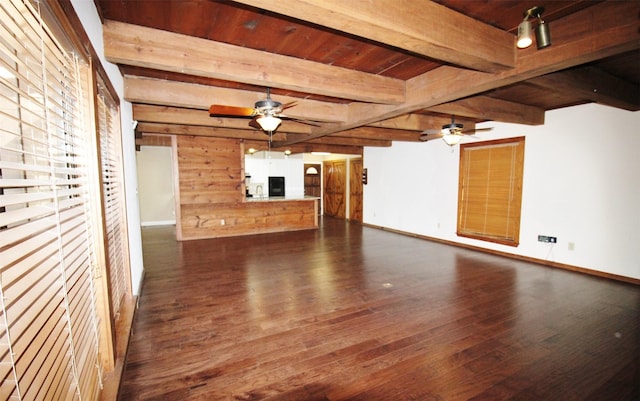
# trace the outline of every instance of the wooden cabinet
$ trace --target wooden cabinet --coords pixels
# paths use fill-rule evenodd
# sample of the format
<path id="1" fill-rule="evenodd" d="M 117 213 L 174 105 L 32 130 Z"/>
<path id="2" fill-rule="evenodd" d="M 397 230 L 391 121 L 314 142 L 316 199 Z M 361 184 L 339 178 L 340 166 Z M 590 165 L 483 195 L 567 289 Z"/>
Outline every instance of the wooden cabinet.
<path id="1" fill-rule="evenodd" d="M 321 197 L 321 165 L 317 164 L 304 164 L 304 196 L 310 196 Z M 317 173 L 315 174 L 307 173 L 310 167 L 313 167 Z"/>

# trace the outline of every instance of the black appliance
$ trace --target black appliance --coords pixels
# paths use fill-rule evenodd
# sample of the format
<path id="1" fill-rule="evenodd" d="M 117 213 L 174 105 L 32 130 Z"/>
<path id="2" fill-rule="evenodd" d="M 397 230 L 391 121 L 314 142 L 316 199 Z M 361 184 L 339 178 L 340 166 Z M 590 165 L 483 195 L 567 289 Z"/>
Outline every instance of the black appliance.
<path id="1" fill-rule="evenodd" d="M 285 177 L 268 177 L 268 197 L 285 197 Z"/>

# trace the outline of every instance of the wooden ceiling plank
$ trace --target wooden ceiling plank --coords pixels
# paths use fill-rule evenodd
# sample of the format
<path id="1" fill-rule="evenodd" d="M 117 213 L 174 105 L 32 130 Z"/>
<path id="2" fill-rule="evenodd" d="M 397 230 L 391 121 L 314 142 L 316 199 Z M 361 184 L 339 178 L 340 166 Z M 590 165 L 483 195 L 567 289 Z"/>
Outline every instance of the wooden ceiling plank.
<path id="1" fill-rule="evenodd" d="M 189 108 L 204 110 L 208 110 L 210 104 L 217 103 L 238 106 L 252 106 L 256 101 L 263 100 L 267 95 L 256 92 L 208 86 L 156 79 L 130 76 L 125 76 L 124 85 L 125 99 L 133 103 L 138 103 Z M 291 117 L 305 120 L 318 121 L 346 121 L 348 108 L 347 104 L 323 102 L 286 96 L 278 96 L 277 100 L 283 103 L 296 102 L 296 106 L 286 110 L 286 114 Z"/>
<path id="2" fill-rule="evenodd" d="M 555 91 L 568 92 L 582 97 L 600 104 L 632 111 L 640 110 L 640 85 L 621 79 L 605 72 L 595 67 L 580 67 L 568 70 L 535 78 L 528 81 L 528 83 L 547 89 Z"/>
<path id="3" fill-rule="evenodd" d="M 155 69 L 271 87 L 282 88 L 302 92 L 366 102 L 396 104 L 404 102 L 404 81 L 392 78 L 261 51 L 159 30 L 115 21 L 107 21 L 103 24 L 104 50 L 106 59 L 114 63 Z"/>
<path id="4" fill-rule="evenodd" d="M 427 110 L 435 112 L 465 117 L 496 121 L 529 125 L 540 125 L 544 124 L 545 110 L 537 107 L 512 102 L 494 98 L 487 96 L 476 96 L 431 107 Z"/>
<path id="5" fill-rule="evenodd" d="M 390 105 L 354 103 L 349 104 L 349 122 L 314 129 L 306 139 L 314 138 L 372 123 L 475 95 L 494 89 L 610 56 L 640 49 L 640 35 L 637 17 L 640 13 L 640 2 L 603 2 L 559 20 L 553 26 L 553 45 L 542 50 L 525 49 L 518 58 L 515 68 L 494 74 L 462 69 L 450 66 L 442 66 L 407 81 L 407 102 L 398 106 Z M 274 146 L 284 146 L 292 144 L 290 140 L 280 143 L 274 143 Z"/>
<path id="6" fill-rule="evenodd" d="M 274 2 L 270 0 L 236 0 L 238 2 L 292 17 L 409 51 L 413 53 L 465 67 L 488 72 L 496 72 L 512 68 L 515 64 L 516 53 L 514 35 L 479 21 L 430 1 L 394 1 L 382 0 L 360 1 L 328 0 L 290 0 L 282 2 Z"/>

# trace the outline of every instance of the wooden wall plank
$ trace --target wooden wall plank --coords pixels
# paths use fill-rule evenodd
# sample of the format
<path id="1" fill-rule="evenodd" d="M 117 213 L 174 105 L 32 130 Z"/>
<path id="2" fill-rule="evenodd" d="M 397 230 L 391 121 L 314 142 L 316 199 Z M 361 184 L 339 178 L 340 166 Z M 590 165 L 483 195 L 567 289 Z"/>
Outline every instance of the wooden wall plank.
<path id="1" fill-rule="evenodd" d="M 185 136 L 176 136 L 179 192 L 179 222 L 177 226 L 177 239 L 184 240 L 232 236 L 317 228 L 316 200 L 246 201 L 244 195 L 243 142 L 237 139 Z"/>

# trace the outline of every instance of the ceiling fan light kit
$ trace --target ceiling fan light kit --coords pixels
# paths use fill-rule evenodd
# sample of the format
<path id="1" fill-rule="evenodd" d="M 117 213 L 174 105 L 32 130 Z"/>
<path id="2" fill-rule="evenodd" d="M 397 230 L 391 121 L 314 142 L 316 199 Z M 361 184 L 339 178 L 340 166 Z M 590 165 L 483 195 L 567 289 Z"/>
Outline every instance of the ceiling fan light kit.
<path id="1" fill-rule="evenodd" d="M 538 24 L 535 29 L 536 40 L 538 49 L 542 49 L 551 45 L 551 39 L 549 25 L 544 22 L 541 17 L 545 7 L 536 6 L 526 10 L 523 14 L 524 18 L 518 27 L 518 32 L 516 44 L 518 48 L 527 48 L 533 43 L 531 32 L 531 23 L 529 19 L 534 18 L 538 18 Z"/>
<path id="2" fill-rule="evenodd" d="M 262 130 L 266 133 L 271 134 L 279 127 L 283 119 L 291 120 L 305 124 L 317 126 L 317 124 L 294 118 L 282 114 L 283 110 L 290 108 L 296 105 L 298 101 L 293 101 L 285 104 L 271 99 L 270 94 L 270 88 L 267 88 L 267 99 L 255 102 L 253 108 L 222 105 L 214 104 L 210 106 L 209 111 L 210 116 L 233 117 L 251 117 L 250 126 Z"/>
<path id="3" fill-rule="evenodd" d="M 455 123 L 452 119 L 452 123 L 443 125 L 441 130 L 442 134 L 442 138 L 449 146 L 453 146 L 461 142 L 462 136 L 461 132 L 463 128 L 463 124 Z"/>
<path id="4" fill-rule="evenodd" d="M 278 128 L 282 121 L 281 119 L 268 114 L 269 115 L 264 115 L 257 118 L 256 121 L 264 131 L 269 132 L 273 132 Z"/>
<path id="5" fill-rule="evenodd" d="M 447 144 L 447 145 L 452 146 L 457 145 L 461 140 L 463 135 L 461 133 L 457 132 L 450 132 L 448 133 L 443 135 L 442 138 Z"/>
<path id="6" fill-rule="evenodd" d="M 474 133 L 482 131 L 489 131 L 494 128 L 489 128 L 471 129 L 465 130 L 463 124 L 454 122 L 456 117 L 452 116 L 451 123 L 443 125 L 440 130 L 424 130 L 419 138 L 422 141 L 428 141 L 433 138 L 442 138 L 448 146 L 454 146 L 461 142 L 464 135 L 474 135 Z"/>

